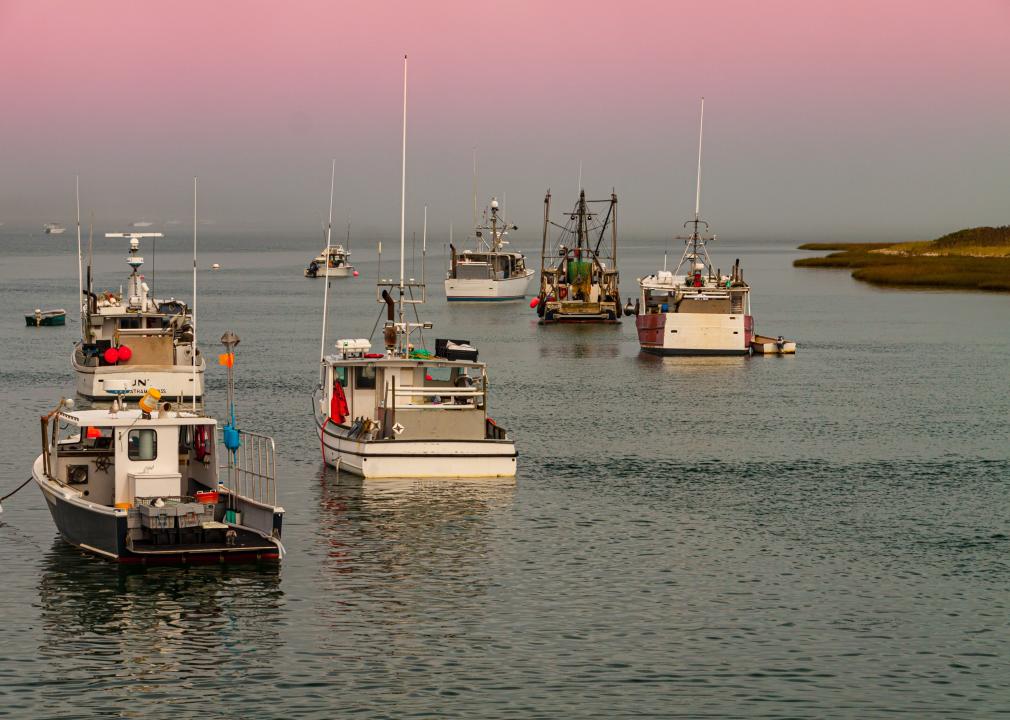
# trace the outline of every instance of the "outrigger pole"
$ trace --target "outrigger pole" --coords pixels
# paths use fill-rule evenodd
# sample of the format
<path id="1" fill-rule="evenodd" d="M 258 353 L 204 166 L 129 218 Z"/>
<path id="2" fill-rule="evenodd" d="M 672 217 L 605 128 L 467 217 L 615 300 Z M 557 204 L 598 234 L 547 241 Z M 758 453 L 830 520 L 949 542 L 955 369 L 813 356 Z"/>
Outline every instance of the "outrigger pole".
<path id="1" fill-rule="evenodd" d="M 329 206 L 329 217 L 327 226 L 326 243 L 326 249 L 324 253 L 324 290 L 320 356 L 320 362 L 324 360 L 326 339 L 328 296 L 328 290 L 330 282 L 329 275 L 330 252 L 331 242 L 333 205 L 335 174 L 335 159 L 333 159 L 331 166 L 331 182 Z M 349 236 L 349 220 L 348 222 L 348 238 Z"/>
<path id="2" fill-rule="evenodd" d="M 84 342 L 85 322 L 83 284 L 82 251 L 81 221 L 80 206 L 79 179 L 79 174 L 75 179 L 77 242 L 78 258 L 78 274 L 79 284 L 78 301 L 80 313 L 82 340 Z"/>

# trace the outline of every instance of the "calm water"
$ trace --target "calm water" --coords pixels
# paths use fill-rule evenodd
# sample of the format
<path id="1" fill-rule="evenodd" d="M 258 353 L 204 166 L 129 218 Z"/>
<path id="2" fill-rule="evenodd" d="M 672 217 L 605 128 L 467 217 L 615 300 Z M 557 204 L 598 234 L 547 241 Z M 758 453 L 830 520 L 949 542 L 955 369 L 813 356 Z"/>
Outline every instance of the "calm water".
<path id="1" fill-rule="evenodd" d="M 1007 296 L 883 291 L 857 284 L 842 272 L 793 270 L 791 243 L 723 243 L 712 248 L 723 268 L 742 256 L 760 332 L 797 338 L 801 352 L 793 358 L 659 359 L 639 356 L 632 321 L 617 327 L 539 328 L 527 305 L 447 307 L 437 281 L 426 314 L 440 335 L 471 339 L 492 366 L 491 414 L 517 437 L 521 467 L 516 483 L 437 482 L 367 483 L 322 468 L 308 404 L 318 360 L 321 281 L 303 280 L 300 270 L 318 249 L 311 240 L 207 239 L 200 266 L 220 261 L 223 271 L 200 273 L 200 334 L 206 350 L 228 328 L 242 336 L 237 362 L 240 424 L 277 437 L 288 556 L 279 569 L 124 570 L 62 544 L 37 489 L 30 486 L 6 502 L 0 520 L 0 717 L 339 717 L 771 717 L 980 716 L 1010 710 L 1007 426 L 1010 307 Z M 35 239 L 0 237 L 0 344 L 7 359 L 0 366 L 0 495 L 25 480 L 39 443 L 36 418 L 73 387 L 68 358 L 79 328 L 25 329 L 21 315 L 38 306 L 75 307 L 76 267 L 71 238 Z M 374 301 L 375 251 L 354 248 L 360 279 L 333 282 L 331 338 L 367 336 L 380 308 Z M 185 239 L 160 243 L 152 285 L 160 295 L 190 296 Z M 661 259 L 661 249 L 627 241 L 622 258 L 623 291 Z M 125 282 L 124 249 L 102 243 L 96 288 Z M 225 375 L 216 365 L 209 372 L 212 409 L 221 410 Z M 428 279 L 440 279 L 442 258 L 429 258 Z"/>

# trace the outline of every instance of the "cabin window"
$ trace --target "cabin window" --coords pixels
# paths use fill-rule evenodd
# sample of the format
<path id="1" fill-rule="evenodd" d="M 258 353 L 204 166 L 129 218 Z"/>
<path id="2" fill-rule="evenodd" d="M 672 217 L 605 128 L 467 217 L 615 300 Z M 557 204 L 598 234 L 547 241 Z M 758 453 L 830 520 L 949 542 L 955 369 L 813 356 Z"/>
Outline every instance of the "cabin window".
<path id="1" fill-rule="evenodd" d="M 142 327 L 143 318 L 139 317 L 125 317 L 119 319 L 119 329 L 141 329 Z"/>
<path id="2" fill-rule="evenodd" d="M 376 370 L 374 366 L 355 367 L 355 385 L 356 389 L 375 389 L 376 385 Z"/>
<path id="3" fill-rule="evenodd" d="M 444 367 L 436 367 L 432 368 L 426 368 L 425 372 L 426 376 L 426 383 L 437 384 L 447 384 L 451 382 L 452 368 Z"/>
<path id="4" fill-rule="evenodd" d="M 128 439 L 128 458 L 133 461 L 149 461 L 157 459 L 157 432 L 153 429 L 134 429 L 129 432 Z"/>
<path id="5" fill-rule="evenodd" d="M 341 387 L 347 387 L 348 383 L 348 378 L 347 367 L 334 367 L 334 377 Z"/>

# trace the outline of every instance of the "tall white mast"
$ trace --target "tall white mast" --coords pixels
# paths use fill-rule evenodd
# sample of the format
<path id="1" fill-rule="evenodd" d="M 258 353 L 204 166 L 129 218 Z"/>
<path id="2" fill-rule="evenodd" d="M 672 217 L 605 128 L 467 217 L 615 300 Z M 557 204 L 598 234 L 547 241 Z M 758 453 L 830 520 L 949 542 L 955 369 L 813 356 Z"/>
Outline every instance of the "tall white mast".
<path id="1" fill-rule="evenodd" d="M 331 165 L 331 182 L 329 206 L 329 214 L 327 228 L 327 234 L 326 249 L 324 253 L 324 291 L 322 321 L 320 360 L 321 363 L 325 355 L 326 332 L 327 326 L 328 291 L 330 280 L 328 275 L 329 271 L 332 223 L 333 201 L 334 193 L 335 171 L 335 157 Z M 348 235 L 349 233 L 349 221 L 348 223 Z"/>
<path id="2" fill-rule="evenodd" d="M 406 329 L 404 325 L 404 311 L 403 307 L 404 289 L 405 230 L 405 200 L 406 166 L 407 98 L 407 56 L 405 54 L 403 68 L 403 115 L 402 138 L 401 171 L 401 216 L 400 239 L 399 321 L 404 333 L 403 345 L 406 345 Z"/>
<path id="3" fill-rule="evenodd" d="M 703 133 L 704 111 L 704 97 L 702 97 L 701 102 L 698 155 L 696 183 L 696 196 L 695 221 L 697 222 L 700 217 L 700 192 L 701 178 L 702 156 Z"/>
<path id="4" fill-rule="evenodd" d="M 83 294 L 82 242 L 81 233 L 80 199 L 79 186 L 79 175 L 75 177 L 75 182 L 77 229 L 78 271 L 79 284 L 78 303 L 80 312 L 82 339 L 84 339 L 85 325 Z"/>
<path id="5" fill-rule="evenodd" d="M 191 356 L 193 391 L 192 402 L 194 412 L 197 404 L 196 398 L 197 394 L 197 176 L 193 177 L 193 265 L 192 288 L 192 337 Z"/>

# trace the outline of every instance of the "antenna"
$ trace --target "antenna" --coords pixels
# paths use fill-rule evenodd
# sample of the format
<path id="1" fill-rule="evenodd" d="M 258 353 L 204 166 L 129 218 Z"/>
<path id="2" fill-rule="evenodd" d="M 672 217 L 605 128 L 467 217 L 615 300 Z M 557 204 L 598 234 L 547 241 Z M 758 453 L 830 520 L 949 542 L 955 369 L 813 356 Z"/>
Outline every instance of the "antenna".
<path id="1" fill-rule="evenodd" d="M 425 265 L 426 248 L 427 228 L 427 204 L 424 207 L 424 213 L 422 237 L 421 275 L 421 282 L 424 283 L 425 279 L 425 271 L 424 273 Z"/>
<path id="2" fill-rule="evenodd" d="M 332 222 L 333 201 L 335 174 L 335 159 L 333 159 L 331 166 L 331 181 L 329 211 L 329 218 L 327 226 L 326 245 L 326 249 L 324 253 L 324 291 L 322 321 L 320 358 L 321 363 L 325 354 L 325 348 L 327 321 L 328 295 L 328 290 L 330 282 L 329 275 L 330 251 L 331 242 Z"/>
<path id="3" fill-rule="evenodd" d="M 85 321 L 84 312 L 83 281 L 82 256 L 81 222 L 80 209 L 79 175 L 75 177 L 77 237 L 79 290 L 78 299 L 81 323 L 82 341 L 84 341 L 84 325 Z"/>
<path id="4" fill-rule="evenodd" d="M 192 402 L 193 410 L 196 411 L 197 382 L 197 258 L 197 177 L 194 175 L 193 182 L 193 266 L 192 289 L 192 337 L 191 356 L 193 389 Z"/>
<path id="5" fill-rule="evenodd" d="M 583 168 L 583 163 L 581 159 L 579 163 L 578 184 L 578 189 L 580 192 L 583 188 L 582 182 Z"/>
<path id="6" fill-rule="evenodd" d="M 404 311 L 403 307 L 404 289 L 405 230 L 405 201 L 406 167 L 407 107 L 407 82 L 408 60 L 405 54 L 403 66 L 403 114 L 402 137 L 401 168 L 401 213 L 400 236 L 400 265 L 399 294 L 399 320 L 401 327 L 404 327 Z M 404 333 L 402 342 L 406 345 L 406 338 Z"/>

